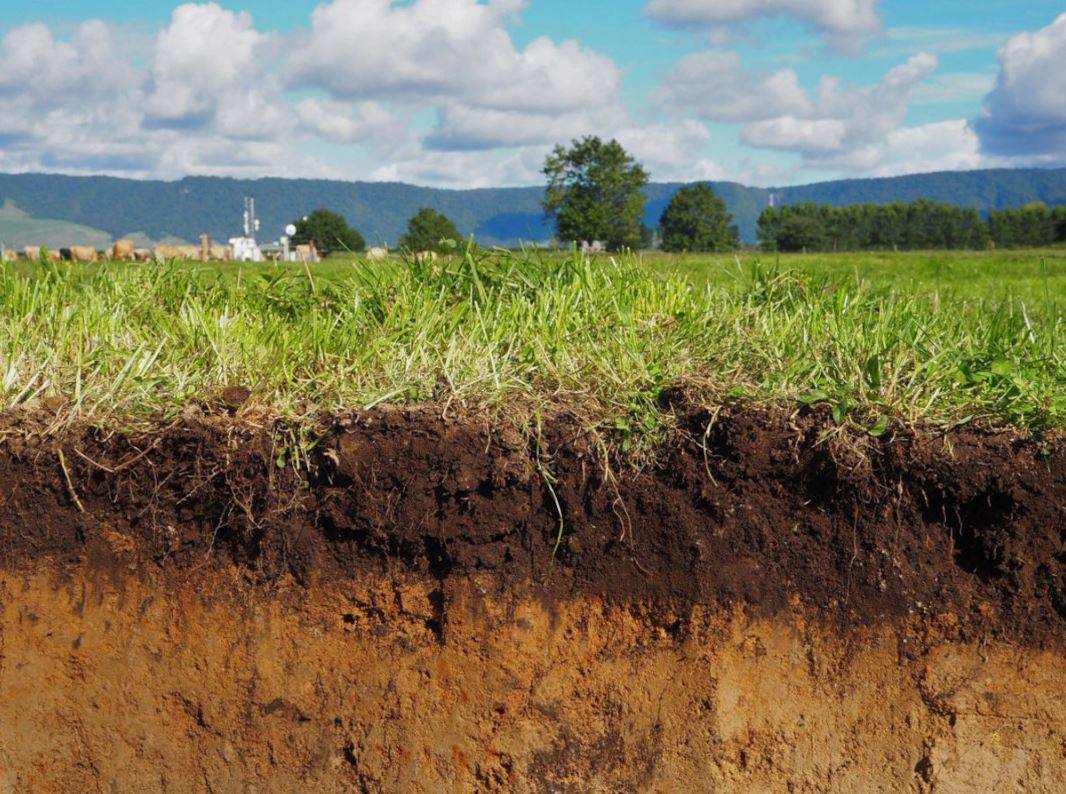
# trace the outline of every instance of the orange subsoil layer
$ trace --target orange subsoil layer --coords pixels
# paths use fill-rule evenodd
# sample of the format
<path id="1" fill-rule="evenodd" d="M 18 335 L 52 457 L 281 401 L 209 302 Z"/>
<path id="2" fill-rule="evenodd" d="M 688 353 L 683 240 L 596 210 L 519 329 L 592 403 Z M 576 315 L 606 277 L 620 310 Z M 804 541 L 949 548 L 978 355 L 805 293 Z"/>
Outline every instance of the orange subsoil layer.
<path id="1" fill-rule="evenodd" d="M 1056 791 L 1066 777 L 1066 658 L 1060 651 L 956 640 L 951 614 L 842 632 L 799 607 L 768 617 L 745 617 L 742 609 L 691 612 L 684 637 L 670 631 L 669 616 L 582 595 L 548 605 L 536 597 L 493 597 L 476 576 L 450 585 L 447 625 L 442 634 L 431 628 L 437 609 L 433 592 L 419 576 L 367 576 L 348 583 L 249 585 L 240 570 L 203 572 L 170 583 L 46 567 L 0 575 L 0 788 L 13 791 L 167 790 L 348 791 Z"/>

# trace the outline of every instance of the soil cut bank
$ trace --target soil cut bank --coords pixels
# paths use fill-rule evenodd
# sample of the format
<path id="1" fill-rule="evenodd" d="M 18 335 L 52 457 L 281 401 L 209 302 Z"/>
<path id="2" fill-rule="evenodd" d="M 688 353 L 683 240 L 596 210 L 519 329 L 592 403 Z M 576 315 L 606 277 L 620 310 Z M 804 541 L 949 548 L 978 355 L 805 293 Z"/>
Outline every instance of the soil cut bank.
<path id="1" fill-rule="evenodd" d="M 891 790 L 1052 789 L 1066 774 L 1066 452 L 1061 438 L 1022 438 L 1009 431 L 890 432 L 879 438 L 837 432 L 818 410 L 789 414 L 737 407 L 715 412 L 680 408 L 679 427 L 655 461 L 641 470 L 605 461 L 595 438 L 561 416 L 534 437 L 421 408 L 382 408 L 332 419 L 329 433 L 303 442 L 279 422 L 201 411 L 137 436 L 88 427 L 49 433 L 47 416 L 9 414 L 0 423 L 0 782 L 15 789 L 63 790 L 93 788 L 403 790 Z"/>

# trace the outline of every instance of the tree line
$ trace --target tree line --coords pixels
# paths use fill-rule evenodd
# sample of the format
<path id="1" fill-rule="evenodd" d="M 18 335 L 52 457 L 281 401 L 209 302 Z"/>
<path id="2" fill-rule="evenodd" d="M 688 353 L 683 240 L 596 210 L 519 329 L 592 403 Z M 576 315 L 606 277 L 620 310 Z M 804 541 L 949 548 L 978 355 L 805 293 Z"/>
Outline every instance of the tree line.
<path id="1" fill-rule="evenodd" d="M 654 230 L 643 222 L 649 177 L 643 166 L 616 141 L 589 136 L 556 147 L 546 158 L 543 170 L 547 182 L 543 204 L 546 216 L 554 223 L 558 239 L 567 243 L 598 242 L 613 250 L 659 247 L 666 252 L 709 252 L 734 250 L 740 246 L 739 233 L 725 202 L 707 182 L 683 186 L 671 197 Z M 808 202 L 765 208 L 759 218 L 757 228 L 762 249 L 780 251 L 837 251 L 941 249 L 981 249 L 991 247 L 1034 247 L 1066 242 L 1066 205 L 1049 207 L 1037 201 L 1018 208 L 992 211 L 986 219 L 975 208 L 921 198 L 913 202 L 866 203 L 838 206 Z M 336 250 L 361 251 L 365 246 L 362 236 L 339 214 L 318 209 L 297 222 L 296 242 L 315 241 L 323 252 Z M 403 250 L 451 250 L 462 239 L 454 223 L 441 213 L 424 208 L 409 220 L 407 232 L 398 243 Z"/>
<path id="2" fill-rule="evenodd" d="M 991 247 L 1037 247 L 1066 242 L 1066 206 L 1049 207 L 1037 201 L 1019 208 L 992 211 L 986 221 L 974 208 L 921 199 L 913 202 L 871 203 L 836 206 L 806 202 L 765 209 L 757 222 L 761 248 L 785 252 L 804 251 L 904 250 L 927 249 L 981 249 Z"/>
<path id="3" fill-rule="evenodd" d="M 557 146 L 545 161 L 544 172 L 548 179 L 543 206 L 548 217 L 554 221 L 559 239 L 568 243 L 598 241 L 611 250 L 651 248 L 659 237 L 659 247 L 666 251 L 725 251 L 739 247 L 739 233 L 724 200 L 705 182 L 682 187 L 672 198 L 662 214 L 657 231 L 642 223 L 649 175 L 617 141 L 606 142 L 592 135 L 573 142 L 570 147 Z M 325 209 L 318 209 L 294 222 L 297 230 L 292 242 L 302 244 L 313 241 L 323 255 L 335 251 L 364 251 L 365 241 L 341 214 Z M 462 239 L 453 222 L 441 213 L 424 207 L 409 220 L 407 231 L 399 241 L 399 248 L 413 251 L 447 251 Z"/>
<path id="4" fill-rule="evenodd" d="M 985 219 L 976 208 L 922 198 L 911 202 L 859 203 L 838 206 L 805 202 L 764 209 L 757 224 L 760 245 L 766 250 L 795 251 L 912 250 L 921 249 L 982 249 L 990 247 L 1036 247 L 1066 243 L 1066 205 L 1051 207 L 1036 201 L 1014 209 L 994 210 Z M 547 180 L 544 208 L 563 242 L 600 240 L 611 249 L 650 247 L 656 233 L 642 223 L 649 175 L 617 141 L 588 136 L 566 146 L 557 146 L 546 160 L 543 172 Z M 670 201 L 660 218 L 658 228 L 659 248 L 671 252 L 729 251 L 740 246 L 739 234 L 725 203 L 707 183 L 683 186 Z"/>

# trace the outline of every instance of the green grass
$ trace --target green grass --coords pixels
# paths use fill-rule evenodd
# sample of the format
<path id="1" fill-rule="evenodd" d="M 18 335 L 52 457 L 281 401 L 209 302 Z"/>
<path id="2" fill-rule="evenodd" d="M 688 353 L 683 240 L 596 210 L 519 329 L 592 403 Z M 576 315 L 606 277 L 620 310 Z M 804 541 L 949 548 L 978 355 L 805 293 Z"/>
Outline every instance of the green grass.
<path id="1" fill-rule="evenodd" d="M 0 269 L 0 408 L 54 393 L 69 398 L 76 414 L 101 419 L 175 414 L 186 402 L 235 383 L 251 386 L 258 402 L 291 417 L 385 402 L 436 401 L 529 418 L 565 404 L 591 423 L 639 436 L 659 427 L 656 397 L 664 386 L 683 384 L 708 403 L 737 397 L 772 402 L 828 402 L 841 422 L 854 421 L 877 432 L 886 420 L 952 422 L 975 418 L 1032 428 L 1062 427 L 1066 419 L 1062 339 L 1062 253 L 1047 252 L 1044 267 L 1034 253 L 851 255 L 774 258 L 691 257 L 580 261 L 566 256 L 483 252 L 423 266 L 397 260 L 382 264 L 331 261 L 307 270 L 300 266 L 102 264 L 92 268 L 27 264 Z"/>
<path id="2" fill-rule="evenodd" d="M 972 300 L 983 299 L 995 302 L 1010 298 L 1033 304 L 1043 303 L 1044 277 L 1046 273 L 1050 290 L 1059 296 L 1066 296 L 1066 247 L 1040 250 L 888 252 L 864 252 L 833 254 L 757 254 L 649 255 L 646 261 L 666 272 L 684 273 L 698 283 L 712 283 L 725 286 L 744 282 L 738 274 L 737 259 L 745 266 L 758 259 L 762 263 L 818 277 L 831 277 L 841 281 L 917 294 L 938 294 L 943 298 Z"/>

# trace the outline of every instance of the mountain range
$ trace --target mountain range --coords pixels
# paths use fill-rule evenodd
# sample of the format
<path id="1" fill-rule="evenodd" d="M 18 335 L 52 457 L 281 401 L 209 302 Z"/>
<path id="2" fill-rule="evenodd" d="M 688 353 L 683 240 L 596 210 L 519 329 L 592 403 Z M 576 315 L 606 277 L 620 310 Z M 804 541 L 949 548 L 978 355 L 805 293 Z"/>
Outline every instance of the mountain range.
<path id="1" fill-rule="evenodd" d="M 262 225 L 261 240 L 277 239 L 286 224 L 315 208 L 326 207 L 343 213 L 371 245 L 396 243 L 412 214 L 425 205 L 450 216 L 464 234 L 473 234 L 485 245 L 513 245 L 520 241 L 544 241 L 553 233 L 540 208 L 543 187 L 449 190 L 394 183 L 272 178 L 247 180 L 219 177 L 188 177 L 174 181 L 133 180 L 110 177 L 29 173 L 0 175 L 0 241 L 7 246 L 101 244 L 108 239 L 131 236 L 139 241 L 176 239 L 196 241 L 203 232 L 220 241 L 239 234 L 244 196 L 253 196 Z M 927 198 L 976 208 L 983 213 L 1040 200 L 1050 205 L 1066 203 L 1066 168 L 1054 169 L 1007 169 L 928 173 L 896 177 L 842 180 L 778 188 L 751 187 L 733 182 L 712 182 L 715 189 L 725 199 L 745 242 L 755 242 L 757 218 L 772 198 L 779 205 L 811 200 L 836 205 Z M 647 186 L 646 224 L 656 225 L 664 207 L 683 183 L 654 183 Z"/>

